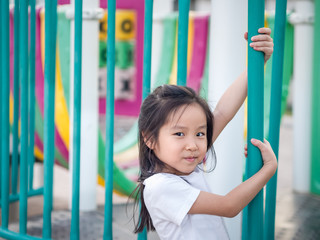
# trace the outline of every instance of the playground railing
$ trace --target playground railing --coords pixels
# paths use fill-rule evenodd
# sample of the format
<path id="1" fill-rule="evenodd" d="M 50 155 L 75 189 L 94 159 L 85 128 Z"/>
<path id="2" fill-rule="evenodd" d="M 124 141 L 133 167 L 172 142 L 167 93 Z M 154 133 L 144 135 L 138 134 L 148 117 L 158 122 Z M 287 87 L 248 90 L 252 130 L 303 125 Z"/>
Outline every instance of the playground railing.
<path id="1" fill-rule="evenodd" d="M 20 90 L 20 101 L 14 101 L 14 115 L 12 131 L 13 145 L 12 149 L 11 168 L 9 155 L 10 139 L 9 108 L 10 85 L 9 50 L 10 52 L 9 34 L 9 22 L 10 16 L 9 1 L 1 1 L 1 67 L 2 71 L 1 80 L 1 108 L 2 112 L 1 121 L 1 190 L 1 221 L 0 236 L 9 239 L 26 239 L 27 219 L 27 199 L 30 197 L 43 194 L 45 188 L 41 187 L 36 189 L 33 188 L 33 173 L 34 157 L 33 153 L 34 145 L 34 127 L 35 123 L 34 112 L 34 106 L 35 98 L 34 94 L 35 84 L 35 0 L 29 2 L 31 10 L 30 15 L 30 76 L 29 73 L 28 60 L 29 56 L 28 41 L 24 41 L 28 38 L 28 5 L 26 1 L 20 2 L 16 0 L 15 6 L 20 6 L 20 10 L 16 7 L 14 9 L 15 22 L 14 29 L 14 47 L 13 45 L 15 55 L 14 62 L 14 98 L 19 100 L 19 88 Z M 19 200 L 19 223 L 20 233 L 13 232 L 8 229 L 9 217 L 9 204 Z M 19 109 L 20 104 L 21 115 L 20 159 L 18 159 L 18 155 Z M 18 175 L 20 179 L 18 193 Z M 30 83 L 30 93 L 28 83 Z M 10 178 L 10 169 L 11 171 L 11 181 Z M 37 239 L 32 237 L 28 239 Z M 18 167 L 20 160 L 20 168 Z"/>
<path id="2" fill-rule="evenodd" d="M 1 1 L 1 99 L 1 160 L 0 164 L 1 168 L 1 219 L 0 236 L 7 239 L 41 239 L 39 238 L 27 235 L 27 229 L 28 197 L 44 194 L 43 225 L 43 239 L 51 239 L 51 222 L 53 179 L 54 147 L 54 110 L 55 76 L 55 58 L 57 10 L 57 1 L 46 1 L 45 6 L 47 10 L 45 17 L 46 30 L 45 53 L 45 81 L 44 148 L 45 159 L 44 164 L 45 175 L 44 182 L 44 186 L 36 189 L 33 186 L 34 153 L 35 129 L 35 58 L 36 52 L 35 48 L 36 30 L 36 1 L 34 0 L 26 1 L 15 0 L 14 5 L 14 78 L 13 85 L 14 91 L 13 118 L 12 135 L 13 140 L 11 164 L 11 170 L 10 167 L 10 154 L 9 150 L 10 144 L 9 98 L 10 94 L 10 60 L 9 56 L 10 46 L 9 39 L 13 36 L 9 30 L 9 24 L 10 14 L 9 1 Z M 19 201 L 19 233 L 8 230 L 9 220 L 9 204 L 15 201 Z M 19 114 L 20 116 L 20 152 L 18 152 L 19 136 Z M 29 6 L 30 8 L 30 25 L 29 24 Z M 28 32 L 30 26 L 30 38 Z"/>
<path id="3" fill-rule="evenodd" d="M 10 87 L 9 41 L 10 37 L 9 24 L 10 10 L 8 1 L 1 1 L 0 23 L 1 43 L 0 50 L 1 62 L 0 66 L 1 78 L 1 98 L 0 113 L 1 125 L 0 129 L 1 143 L 1 160 L 0 164 L 1 176 L 1 218 L 0 237 L 8 239 L 52 239 L 51 218 L 53 203 L 53 176 L 55 136 L 55 94 L 57 15 L 57 0 L 45 0 L 45 30 L 44 103 L 44 186 L 37 189 L 33 188 L 34 147 L 35 111 L 35 41 L 36 17 L 35 0 L 30 0 L 30 48 L 28 31 L 29 27 L 28 1 L 15 0 L 14 15 L 14 90 L 14 113 L 12 130 L 13 142 L 11 165 L 12 174 L 10 180 L 10 117 L 9 109 Z M 82 0 L 75 0 L 75 30 L 74 71 L 74 109 L 72 193 L 71 226 L 70 239 L 80 239 L 79 217 L 80 160 L 81 112 L 81 96 L 82 40 Z M 106 133 L 109 139 L 113 139 L 114 131 L 114 90 L 115 22 L 116 0 L 108 0 L 107 81 Z M 256 79 L 263 80 L 263 55 L 252 50 L 249 54 L 249 106 L 251 101 L 258 103 L 252 109 L 249 114 L 256 113 L 249 118 L 249 122 L 256 121 L 257 111 L 261 119 L 263 114 L 262 99 L 263 81 L 256 81 Z M 178 84 L 186 86 L 187 72 L 187 61 L 188 29 L 190 0 L 179 0 L 178 51 Z M 107 141 L 105 151 L 105 180 L 106 184 L 105 199 L 104 239 L 112 239 L 112 204 L 113 182 L 113 141 Z M 153 0 L 145 0 L 145 33 L 144 51 L 143 98 L 145 98 L 150 90 L 152 27 Z M 29 197 L 44 194 L 43 221 L 43 229 L 42 238 L 33 237 L 27 234 L 27 202 Z M 247 239 L 262 239 L 263 195 L 260 194 L 249 206 L 249 222 L 247 227 L 254 230 Z M 249 36 L 253 34 L 264 22 L 263 14 L 264 8 L 262 1 L 258 3 L 259 12 L 249 3 Z M 19 234 L 9 230 L 9 204 L 15 201 L 19 201 Z M 250 125 L 248 138 L 263 138 L 263 120 L 256 126 Z M 18 152 L 19 114 L 19 106 L 21 131 L 20 140 L 20 153 Z M 248 177 L 256 172 L 261 164 L 261 160 L 258 166 L 253 166 Z M 137 236 L 139 240 L 146 239 L 146 230 Z M 258 150 L 254 149 L 256 156 L 254 158 L 260 159 Z M 251 84 L 251 79 L 255 79 L 256 87 Z M 251 100 L 251 92 L 257 95 Z M 20 179 L 18 192 L 18 177 Z"/>

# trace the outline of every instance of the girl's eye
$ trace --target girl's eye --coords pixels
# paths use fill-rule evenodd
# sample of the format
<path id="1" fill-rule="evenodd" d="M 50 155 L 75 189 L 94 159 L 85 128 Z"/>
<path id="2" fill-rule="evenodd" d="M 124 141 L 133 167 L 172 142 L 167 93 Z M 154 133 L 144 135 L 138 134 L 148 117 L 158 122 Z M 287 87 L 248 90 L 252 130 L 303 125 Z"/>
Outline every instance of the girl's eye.
<path id="1" fill-rule="evenodd" d="M 185 135 L 181 132 L 178 132 L 173 135 L 181 136 L 183 136 Z"/>
<path id="2" fill-rule="evenodd" d="M 201 132 L 200 132 L 196 134 L 198 135 L 196 136 L 200 137 L 205 136 L 205 133 Z"/>

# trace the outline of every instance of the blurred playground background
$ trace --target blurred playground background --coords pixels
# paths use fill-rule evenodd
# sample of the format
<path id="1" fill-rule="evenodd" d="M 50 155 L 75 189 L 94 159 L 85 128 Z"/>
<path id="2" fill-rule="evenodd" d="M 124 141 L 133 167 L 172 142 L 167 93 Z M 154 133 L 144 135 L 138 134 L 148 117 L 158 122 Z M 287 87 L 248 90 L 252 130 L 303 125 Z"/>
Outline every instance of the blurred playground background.
<path id="1" fill-rule="evenodd" d="M 320 66 L 314 41 L 319 40 L 315 33 L 315 11 L 315 1 L 288 1 L 285 40 L 281 115 L 282 119 L 280 139 L 276 228 L 276 239 L 319 239 L 320 210 L 320 155 L 319 128 L 320 96 L 315 89 L 319 89 L 320 75 L 316 72 Z M 118 0 L 116 13 L 115 74 L 115 121 L 113 182 L 114 194 L 114 239 L 133 239 L 131 215 L 132 204 L 129 200 L 128 218 L 125 212 L 128 197 L 135 187 L 138 171 L 137 120 L 142 99 L 144 4 L 143 0 L 130 1 L 125 0 Z M 103 214 L 105 177 L 105 143 L 111 140 L 106 137 L 107 47 L 107 20 L 106 1 L 84 4 L 84 10 L 88 10 L 84 19 L 92 25 L 83 25 L 83 53 L 83 68 L 89 67 L 83 73 L 83 100 L 82 115 L 83 113 L 81 161 L 81 172 L 80 181 L 86 185 L 80 188 L 81 229 L 90 229 L 82 239 L 101 239 L 103 228 L 102 222 Z M 188 32 L 187 85 L 195 89 L 214 107 L 221 93 L 245 67 L 246 53 L 246 43 L 242 36 L 246 29 L 246 3 L 234 4 L 212 2 L 208 0 L 191 0 Z M 53 239 L 68 239 L 70 228 L 71 177 L 70 164 L 72 157 L 73 60 L 73 17 L 68 0 L 59 0 L 57 25 L 55 107 L 54 190 Z M 177 60 L 178 0 L 154 0 L 152 48 L 151 83 L 152 88 L 162 84 L 177 84 Z M 243 147 L 246 140 L 246 109 L 244 105 L 231 124 L 216 144 L 218 163 L 217 169 L 207 177 L 217 193 L 224 194 L 243 178 Z M 36 15 L 35 112 L 34 156 L 36 160 L 34 167 L 34 187 L 43 185 L 44 133 L 44 83 L 45 29 L 43 1 L 37 1 Z M 28 206 L 28 234 L 41 236 L 41 216 L 43 207 L 42 196 L 37 196 L 29 199 Z M 14 13 L 13 5 L 10 14 L 10 122 L 12 131 L 14 119 Z M 272 58 L 265 67 L 264 133 L 268 136 L 272 63 Z M 227 219 L 226 223 L 231 239 L 241 239 L 241 215 L 233 219 Z M 265 25 L 274 30 L 275 14 L 275 1 L 267 0 Z M 18 232 L 18 203 L 13 203 L 10 207 L 10 229 Z M 156 234 L 150 234 L 149 239 L 158 239 Z M 227 10 L 220 13 L 214 7 Z M 227 160 L 238 158 L 237 163 Z M 236 21 L 244 17 L 241 23 Z M 95 7 L 97 11 L 89 11 Z"/>

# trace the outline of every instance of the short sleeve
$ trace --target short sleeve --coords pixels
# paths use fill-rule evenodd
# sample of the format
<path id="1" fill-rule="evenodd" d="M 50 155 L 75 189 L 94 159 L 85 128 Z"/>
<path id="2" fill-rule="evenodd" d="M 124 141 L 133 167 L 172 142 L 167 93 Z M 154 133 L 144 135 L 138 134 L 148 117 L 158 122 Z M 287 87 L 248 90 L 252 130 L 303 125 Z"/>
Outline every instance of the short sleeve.
<path id="1" fill-rule="evenodd" d="M 193 187 L 180 177 L 170 174 L 157 174 L 145 180 L 144 184 L 145 186 L 144 193 L 144 199 L 145 203 L 153 221 L 162 220 L 169 221 L 174 223 L 180 225 L 199 195 L 200 190 Z"/>

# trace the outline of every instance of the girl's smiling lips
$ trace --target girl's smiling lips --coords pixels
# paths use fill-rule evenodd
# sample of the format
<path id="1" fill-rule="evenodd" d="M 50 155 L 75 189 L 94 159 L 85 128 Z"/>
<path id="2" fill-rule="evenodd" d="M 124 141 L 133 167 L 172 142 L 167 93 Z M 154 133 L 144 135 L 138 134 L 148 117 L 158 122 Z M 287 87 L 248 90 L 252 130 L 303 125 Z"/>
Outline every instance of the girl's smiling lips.
<path id="1" fill-rule="evenodd" d="M 191 156 L 189 157 L 185 157 L 184 159 L 189 162 L 193 162 L 196 161 L 197 157 Z"/>

